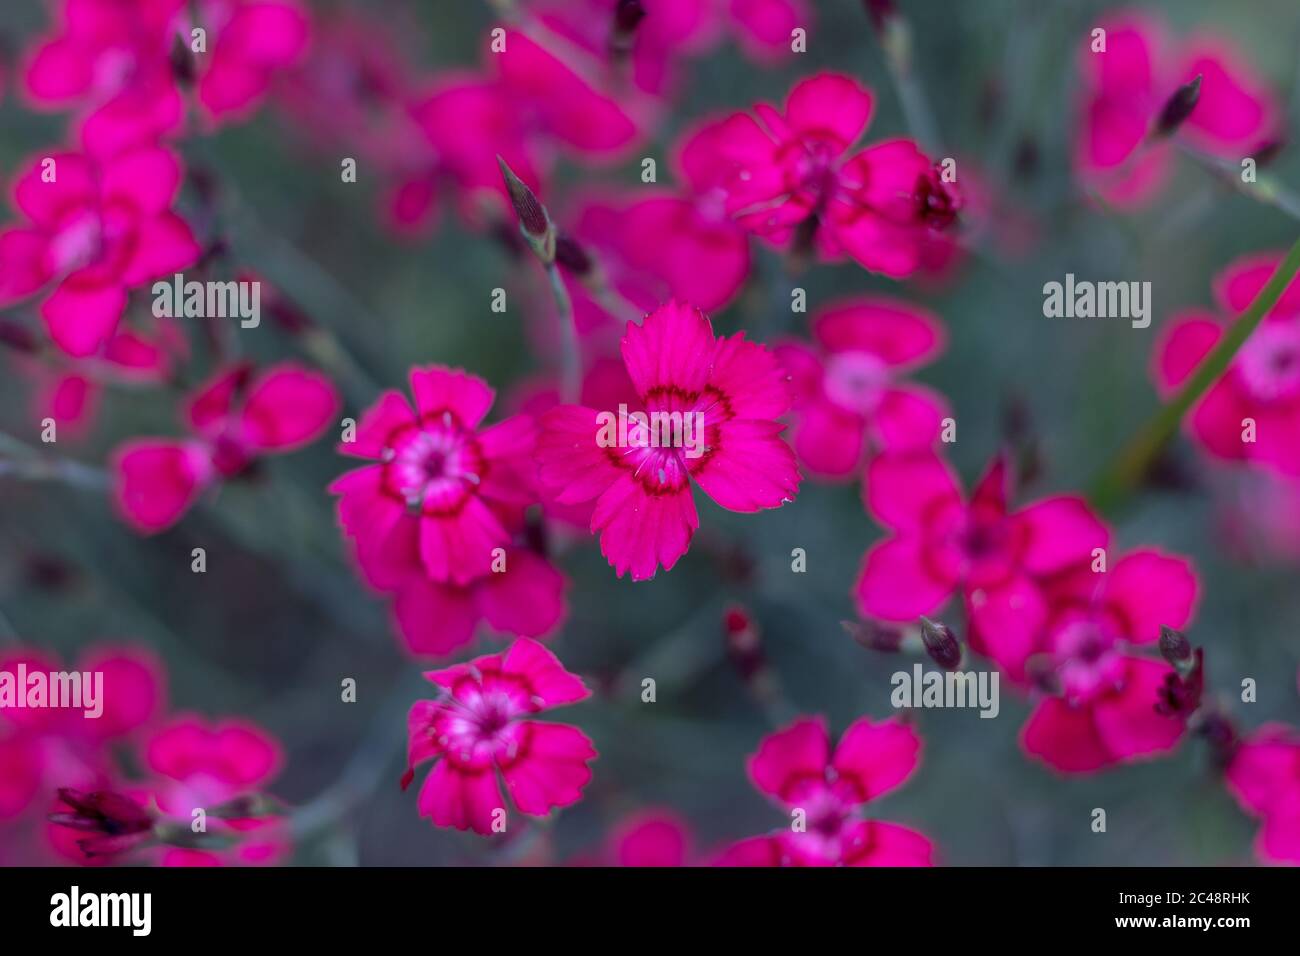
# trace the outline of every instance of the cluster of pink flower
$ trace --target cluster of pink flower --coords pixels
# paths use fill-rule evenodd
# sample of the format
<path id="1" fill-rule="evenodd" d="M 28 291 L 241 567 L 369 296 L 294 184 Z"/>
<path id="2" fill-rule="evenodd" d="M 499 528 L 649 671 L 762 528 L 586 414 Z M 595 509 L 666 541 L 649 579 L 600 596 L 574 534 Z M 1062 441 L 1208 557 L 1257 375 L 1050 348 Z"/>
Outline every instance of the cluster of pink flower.
<path id="1" fill-rule="evenodd" d="M 77 674 L 102 674 L 102 714 L 87 720 L 80 709 L 0 705 L 0 830 L 0 863 L 8 866 L 45 862 L 50 856 L 93 865 L 132 851 L 149 861 L 168 866 L 202 866 L 273 862 L 287 855 L 290 839 L 273 805 L 259 791 L 275 777 L 283 760 L 279 744 L 263 730 L 239 719 L 213 722 L 185 713 L 169 713 L 162 662 L 142 648 L 106 644 L 90 646 L 75 666 Z M 0 658 L 0 672 L 60 672 L 60 662 L 46 652 L 19 648 Z M 46 814 L 51 822 L 44 830 L 33 824 L 33 815 Z"/>
<path id="2" fill-rule="evenodd" d="M 695 123 L 671 149 L 675 186 L 584 193 L 552 222 L 533 194 L 545 195 L 558 154 L 595 166 L 623 159 L 659 125 L 684 64 L 732 31 L 752 57 L 779 57 L 811 20 L 804 0 L 525 1 L 512 22 L 492 32 L 482 71 L 418 77 L 383 31 L 346 17 L 312 22 L 291 0 L 64 1 L 58 26 L 29 53 L 20 82 L 32 105 L 74 111 L 74 150 L 36 157 L 13 187 L 19 222 L 0 230 L 0 306 L 36 299 L 62 376 L 47 392 L 65 415 L 79 419 L 97 375 L 162 384 L 191 360 L 189 339 L 173 320 L 123 322 L 132 292 L 199 263 L 209 248 L 174 208 L 185 174 L 168 142 L 186 132 L 190 89 L 201 130 L 242 118 L 270 96 L 313 137 L 350 144 L 385 178 L 384 218 L 403 233 L 424 229 L 448 186 L 466 225 L 499 230 L 520 200 L 500 179 L 499 161 L 518 175 L 545 224 L 578 339 L 582 394 L 561 396 L 550 378 L 515 399 L 516 412 L 484 426 L 497 394 L 481 377 L 442 365 L 412 368 L 408 394 L 385 390 L 343 435 L 338 452 L 366 462 L 333 482 L 341 529 L 365 583 L 391 601 L 397 630 L 411 655 L 445 658 L 471 645 L 482 625 L 514 641 L 503 651 L 427 673 L 438 694 L 410 708 L 406 783 L 430 760 L 417 808 L 436 825 L 493 834 L 511 809 L 538 817 L 581 800 L 597 749 L 579 728 L 536 718 L 591 693 L 541 642 L 565 619 L 567 581 L 543 547 L 545 522 L 593 535 L 616 575 L 643 582 L 683 558 L 699 525 L 694 486 L 728 511 L 751 513 L 792 503 L 804 477 L 864 480 L 864 506 L 889 534 L 867 552 L 854 594 L 864 618 L 908 624 L 961 596 L 972 646 L 1037 702 L 1021 736 L 1025 752 L 1063 773 L 1085 773 L 1173 750 L 1191 726 L 1223 725 L 1202 707 L 1203 658 L 1156 644 L 1192 621 L 1200 585 L 1189 561 L 1146 546 L 1109 560 L 1110 530 L 1081 497 L 1060 495 L 1015 508 L 1007 459 L 998 457 L 968 496 L 939 451 L 951 409 L 943 395 L 902 379 L 945 347 L 939 318 L 903 299 L 868 295 L 826 305 L 813 318 L 811 343 L 788 337 L 769 348 L 738 334 L 718 335 L 706 314 L 732 303 L 749 277 L 754 238 L 796 260 L 849 261 L 896 280 L 952 266 L 958 247 L 951 227 L 981 200 L 906 137 L 862 146 L 875 96 L 850 76 L 821 72 L 795 83 L 784 101 Z M 180 718 L 158 729 L 157 666 L 121 654 L 101 661 L 123 710 L 89 730 L 56 714 L 30 720 L 0 713 L 0 812 L 13 817 L 62 786 L 53 818 L 93 856 L 148 845 L 167 863 L 276 860 L 286 839 L 257 792 L 279 765 L 279 747 L 253 727 Z M 1084 58 L 1080 180 L 1113 202 L 1137 203 L 1154 193 L 1172 154 L 1148 136 L 1171 92 L 1199 74 L 1201 98 L 1178 132 L 1206 151 L 1264 147 L 1276 133 L 1273 101 L 1228 52 L 1192 43 L 1169 65 L 1158 54 L 1155 27 L 1131 17 L 1108 22 L 1108 56 Z M 754 786 L 806 825 L 742 841 L 714 855 L 721 865 L 928 865 L 934 849 L 919 832 L 862 817 L 860 807 L 908 779 L 922 749 L 916 731 L 896 721 L 856 720 L 833 747 L 825 720 L 811 715 L 764 738 L 748 767 Z M 114 501 L 124 521 L 143 534 L 167 529 L 209 488 L 247 472 L 258 458 L 314 442 L 336 421 L 342 400 L 327 376 L 289 362 L 261 369 L 224 360 L 181 408 L 188 438 L 131 440 L 111 457 Z M 1211 453 L 1300 476 L 1300 292 L 1289 292 L 1193 413 L 1190 428 Z M 1269 727 L 1228 752 L 1228 781 L 1246 807 L 1264 817 L 1263 855 L 1300 860 L 1300 747 L 1291 731 Z M 675 447 L 607 447 L 597 440 L 601 411 L 625 405 L 647 413 L 703 417 L 700 455 Z M 1176 389 L 1223 335 L 1219 319 L 1194 314 L 1171 324 L 1155 362 L 1160 388 Z M 627 862 L 686 862 L 685 830 L 656 817 L 610 851 Z M 1240 314 L 1278 262 L 1269 256 L 1229 267 L 1218 286 L 1224 313 Z M 120 775 L 105 744 L 136 743 L 152 776 L 143 784 Z M 231 849 L 184 841 L 194 807 L 206 807 Z M 1246 448 L 1235 434 L 1247 416 L 1269 437 Z"/>

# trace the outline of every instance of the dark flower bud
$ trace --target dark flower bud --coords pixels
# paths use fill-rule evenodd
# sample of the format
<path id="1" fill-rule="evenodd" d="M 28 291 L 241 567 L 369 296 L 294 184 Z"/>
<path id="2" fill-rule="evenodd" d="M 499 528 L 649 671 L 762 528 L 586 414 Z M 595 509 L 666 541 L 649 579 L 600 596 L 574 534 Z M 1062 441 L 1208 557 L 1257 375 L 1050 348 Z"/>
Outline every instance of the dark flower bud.
<path id="1" fill-rule="evenodd" d="M 68 788 L 59 788 L 58 797 L 72 812 L 62 811 L 49 814 L 49 820 L 58 825 L 94 834 L 76 842 L 87 857 L 120 853 L 144 841 L 153 830 L 154 818 L 149 811 L 125 795 L 109 791 L 84 792 Z"/>
<path id="2" fill-rule="evenodd" d="M 1162 656 L 1165 660 L 1176 667 L 1189 660 L 1192 655 L 1191 645 L 1184 634 L 1174 629 L 1162 625 L 1159 640 L 1159 649 Z"/>
<path id="3" fill-rule="evenodd" d="M 18 322 L 6 319 L 0 319 L 0 343 L 19 352 L 34 353 L 37 349 L 37 339 L 28 327 Z"/>
<path id="4" fill-rule="evenodd" d="M 859 645 L 869 650 L 890 653 L 894 653 L 900 650 L 904 640 L 904 632 L 899 628 L 872 621 L 842 621 L 841 626 Z"/>
<path id="5" fill-rule="evenodd" d="M 942 166 L 937 162 L 927 173 L 920 176 L 914 190 L 917 217 L 925 225 L 932 229 L 942 231 L 952 226 L 956 221 L 963 202 L 960 195 L 951 184 L 944 182 Z"/>
<path id="6" fill-rule="evenodd" d="M 1156 712 L 1166 716 L 1191 717 L 1201 706 L 1204 690 L 1203 651 L 1197 648 L 1188 659 L 1175 664 L 1176 672 L 1166 674 L 1163 684 L 1157 691 L 1157 699 L 1154 705 Z M 1163 635 L 1161 641 L 1163 651 L 1164 640 Z"/>
<path id="7" fill-rule="evenodd" d="M 1177 131 L 1193 112 L 1199 100 L 1203 74 L 1198 74 L 1195 78 L 1177 89 L 1164 104 L 1153 131 L 1153 135 L 1158 138 L 1168 137 Z"/>
<path id="8" fill-rule="evenodd" d="M 614 22 L 610 37 L 610 48 L 617 53 L 625 53 L 631 49 L 635 34 L 638 27 L 647 14 L 642 0 L 618 0 L 614 14 Z"/>
<path id="9" fill-rule="evenodd" d="M 948 626 L 940 622 L 934 622 L 923 616 L 920 620 L 921 636 L 928 654 L 938 665 L 946 670 L 955 670 L 961 663 L 963 654 L 961 644 Z"/>
<path id="10" fill-rule="evenodd" d="M 733 665 L 745 680 L 749 680 L 766 668 L 766 661 L 760 635 L 757 627 L 746 610 L 738 606 L 734 606 L 726 610 L 723 620 L 724 641 L 727 655 Z"/>
<path id="11" fill-rule="evenodd" d="M 185 34 L 178 33 L 174 36 L 169 55 L 169 60 L 173 76 L 183 86 L 192 86 L 197 77 L 194 59 Z"/>
<path id="12" fill-rule="evenodd" d="M 588 275 L 592 270 L 594 263 L 583 247 L 570 237 L 561 236 L 556 239 L 555 258 L 557 263 L 576 276 L 581 277 Z"/>
<path id="13" fill-rule="evenodd" d="M 895 16 L 897 12 L 893 0 L 864 0 L 864 7 L 871 20 L 874 30 L 883 33 L 890 19 Z"/>
<path id="14" fill-rule="evenodd" d="M 520 223 L 520 229 L 544 265 L 549 266 L 555 262 L 556 230 L 546 210 L 530 187 L 514 173 L 499 155 L 498 161 L 512 205 Z"/>

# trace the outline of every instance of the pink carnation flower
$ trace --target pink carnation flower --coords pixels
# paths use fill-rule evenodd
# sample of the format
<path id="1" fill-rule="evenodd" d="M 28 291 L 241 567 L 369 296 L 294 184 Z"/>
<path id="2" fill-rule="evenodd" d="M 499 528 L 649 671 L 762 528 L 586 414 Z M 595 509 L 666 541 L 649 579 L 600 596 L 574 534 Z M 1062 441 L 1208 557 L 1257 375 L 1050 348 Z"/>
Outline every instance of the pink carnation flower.
<path id="1" fill-rule="evenodd" d="M 1218 459 L 1251 462 L 1283 475 L 1300 477 L 1300 282 L 1293 280 L 1279 301 L 1236 354 L 1227 371 L 1208 390 L 1185 419 L 1189 431 L 1205 450 Z M 1174 317 L 1164 330 L 1155 351 L 1153 373 L 1162 396 L 1174 395 L 1221 339 L 1226 327 L 1247 307 L 1265 285 L 1283 256 L 1271 253 L 1235 260 L 1215 278 L 1215 296 L 1227 323 L 1207 311 L 1189 311 Z M 1253 441 L 1247 440 L 1247 418 L 1255 421 Z"/>
<path id="2" fill-rule="evenodd" d="M 82 709 L 0 707 L 0 820 L 19 816 L 52 795 L 59 785 L 98 790 L 115 778 L 110 748 L 133 737 L 159 714 L 165 703 L 165 674 L 158 659 L 142 648 L 94 645 L 74 665 L 77 671 L 103 673 L 102 714 L 89 720 Z M 0 659 L 0 670 L 16 675 L 19 662 L 25 664 L 29 674 L 35 671 L 49 672 L 65 669 L 63 664 L 45 653 L 20 648 Z"/>
<path id="3" fill-rule="evenodd" d="M 778 507 L 795 498 L 800 478 L 791 449 L 779 438 L 785 427 L 773 420 L 787 412 L 790 402 L 785 375 L 770 352 L 739 334 L 716 339 L 710 321 L 697 309 L 673 300 L 646 317 L 641 325 L 629 322 L 622 343 L 623 358 L 645 413 L 680 414 L 702 423 L 704 437 L 693 457 L 685 447 L 649 447 L 651 436 L 629 415 L 627 448 L 601 444 L 603 411 L 567 404 L 544 414 L 537 452 L 542 489 L 561 506 L 595 501 L 589 529 L 600 536 L 601 550 L 620 576 L 629 571 L 633 580 L 647 580 L 661 567 L 668 571 L 687 550 L 699 522 L 691 487 L 693 480 L 720 506 L 743 513 Z M 602 410 L 611 418 L 617 410 Z"/>
<path id="4" fill-rule="evenodd" d="M 1300 735 L 1291 727 L 1275 723 L 1266 725 L 1239 744 L 1226 770 L 1226 783 L 1244 810 L 1262 819 L 1263 824 L 1256 841 L 1256 851 L 1261 860 L 1300 864 Z"/>
<path id="5" fill-rule="evenodd" d="M 865 492 L 867 510 L 893 533 L 868 551 L 855 591 L 862 614 L 889 621 L 910 621 L 938 610 L 956 591 L 962 592 L 971 622 L 972 643 L 997 657 L 996 641 L 1019 647 L 1028 644 L 1046 623 L 1048 606 L 1040 588 L 1044 578 L 1091 559 L 1092 549 L 1107 545 L 1108 530 L 1078 496 L 1053 496 L 1011 512 L 1006 459 L 999 456 L 966 500 L 950 467 L 932 451 L 881 455 L 868 465 Z"/>
<path id="6" fill-rule="evenodd" d="M 402 780 L 404 790 L 413 781 L 416 766 L 428 760 L 437 761 L 419 790 L 419 812 L 435 825 L 490 834 L 507 825 L 507 798 L 520 813 L 540 817 L 577 802 L 592 773 L 587 765 L 598 756 L 590 740 L 575 727 L 532 719 L 546 710 L 586 699 L 590 693 L 579 677 L 566 671 L 554 655 L 535 641 L 521 637 L 504 652 L 424 675 L 443 691 L 438 700 L 416 701 L 408 716 L 408 769 Z"/>
<path id="7" fill-rule="evenodd" d="M 189 58 L 193 26 L 207 30 L 206 52 L 193 54 L 193 68 L 198 70 L 197 95 L 206 117 L 217 121 L 247 113 L 266 93 L 276 73 L 296 63 L 307 47 L 310 23 L 297 5 L 281 0 L 207 0 L 197 5 L 199 21 L 190 21 L 191 4 L 183 0 L 63 0 L 59 27 L 34 48 L 25 69 L 28 98 L 38 107 L 60 109 L 75 106 L 81 110 L 80 135 L 86 150 L 95 155 L 106 156 L 155 141 L 180 129 L 184 122 L 184 103 L 173 58 L 178 46 Z"/>
<path id="8" fill-rule="evenodd" d="M 148 438 L 130 440 L 115 451 L 110 466 L 114 478 L 113 499 L 122 518 L 140 533 L 152 534 L 171 526 L 192 506 L 203 491 L 217 481 L 241 475 L 258 457 L 294 450 L 318 438 L 336 415 L 341 401 L 335 388 L 324 375 L 285 362 L 257 373 L 246 363 L 221 372 L 188 401 L 183 416 L 194 437 L 184 440 Z"/>
<path id="9" fill-rule="evenodd" d="M 1122 557 L 1106 572 L 1094 572 L 1086 564 L 1056 578 L 1047 590 L 1049 611 L 1046 624 L 1035 644 L 1016 646 L 998 634 L 986 635 L 981 644 L 1016 681 L 1025 679 L 1027 671 L 1059 692 L 1039 701 L 1022 732 L 1022 747 L 1060 772 L 1083 773 L 1169 751 L 1177 745 L 1185 729 L 1186 713 L 1162 713 L 1155 707 L 1174 672 L 1167 663 L 1134 654 L 1130 649 L 1155 645 L 1164 626 L 1181 630 L 1192 620 L 1198 582 L 1188 560 L 1140 549 Z"/>
<path id="10" fill-rule="evenodd" d="M 201 866 L 270 863 L 284 856 L 289 848 L 287 835 L 271 816 L 250 813 L 239 801 L 257 794 L 277 773 L 283 762 L 282 748 L 274 738 L 257 726 L 240 721 L 225 721 L 211 725 L 197 717 L 177 717 L 148 741 L 145 756 L 149 769 L 161 778 L 151 793 L 162 813 L 189 829 L 195 809 L 204 809 L 208 834 L 234 840 L 234 846 L 217 850 L 169 847 L 162 850 L 160 862 L 167 866 Z"/>
<path id="11" fill-rule="evenodd" d="M 1198 148 L 1236 161 L 1268 143 L 1276 135 L 1278 110 L 1272 95 L 1243 58 L 1217 37 L 1196 37 L 1176 46 L 1167 41 L 1161 24 L 1133 11 L 1123 11 L 1102 21 L 1100 27 L 1106 30 L 1106 52 L 1093 52 L 1091 32 L 1079 56 L 1082 77 L 1080 130 L 1075 150 L 1075 166 L 1081 179 L 1113 204 L 1130 207 L 1150 201 L 1169 178 L 1173 148 L 1167 143 L 1150 144 L 1148 138 L 1167 101 L 1179 87 L 1199 76 L 1203 77 L 1197 104 L 1176 134 Z"/>
<path id="12" fill-rule="evenodd" d="M 741 840 L 722 854 L 717 866 L 930 866 L 933 847 L 927 837 L 903 826 L 862 818 L 860 807 L 904 783 L 918 765 L 921 741 L 912 728 L 893 720 L 876 723 L 861 717 L 846 730 L 833 752 L 824 718 L 802 718 L 765 738 L 748 763 L 749 776 L 757 789 L 783 808 L 791 824 L 767 835 Z"/>
<path id="13" fill-rule="evenodd" d="M 470 642 L 482 621 L 501 633 L 540 636 L 552 630 L 564 614 L 564 577 L 544 558 L 518 542 L 525 509 L 537 501 L 532 474 L 536 430 L 532 417 L 521 414 L 479 429 L 496 396 L 486 382 L 460 370 L 433 367 L 412 370 L 410 377 L 414 408 L 401 393 L 390 391 L 361 416 L 354 441 L 339 444 L 339 452 L 375 462 L 342 475 L 329 488 L 339 497 L 338 516 L 368 584 L 393 596 L 396 621 L 409 649 L 418 655 L 444 655 Z"/>
<path id="14" fill-rule="evenodd" d="M 602 92 L 589 78 L 534 37 L 519 31 L 507 28 L 504 52 L 485 54 L 491 75 L 444 74 L 431 92 L 412 106 L 412 113 L 438 157 L 437 173 L 450 177 L 460 189 L 462 212 L 471 222 L 481 218 L 475 206 L 479 194 L 496 195 L 502 212 L 511 209 L 497 161 L 498 156 L 536 192 L 552 163 L 555 144 L 586 162 L 611 162 L 620 159 L 642 135 L 640 126 L 618 101 Z"/>
<path id="15" fill-rule="evenodd" d="M 688 827 L 676 814 L 666 810 L 647 810 L 633 815 L 622 821 L 611 836 L 609 854 L 613 864 L 624 867 L 681 867 L 689 865 L 691 854 L 691 835 Z"/>
<path id="16" fill-rule="evenodd" d="M 113 334 L 126 307 L 129 290 L 193 265 L 201 251 L 186 223 L 170 209 L 181 184 L 181 167 L 175 156 L 163 149 L 149 146 L 98 164 L 79 154 L 59 153 L 35 161 L 14 185 L 14 204 L 27 221 L 0 231 L 0 306 L 8 305 L 49 289 L 39 308 L 53 341 L 70 356 L 81 357 L 97 354 Z"/>
<path id="17" fill-rule="evenodd" d="M 767 103 L 754 107 L 759 120 L 743 112 L 702 127 L 682 151 L 683 170 L 699 194 L 716 189 L 724 198 L 725 210 L 749 230 L 777 245 L 814 243 L 824 259 L 838 259 L 847 254 L 868 269 L 901 279 L 920 267 L 932 235 L 952 224 L 961 201 L 950 185 L 943 182 L 930 160 L 909 140 L 892 140 L 852 153 L 871 116 L 875 99 L 847 75 L 821 74 L 798 82 L 790 92 L 783 113 Z"/>
<path id="18" fill-rule="evenodd" d="M 784 341 L 774 349 L 778 358 L 791 375 L 796 396 L 794 410 L 794 446 L 801 463 L 813 474 L 828 478 L 846 478 L 857 472 L 869 450 L 907 451 L 930 446 L 939 438 L 941 422 L 948 413 L 946 399 L 925 387 L 896 381 L 900 376 L 938 355 L 946 340 L 942 325 L 928 312 L 903 301 L 878 297 L 843 301 L 823 309 L 812 321 L 814 347 L 795 340 Z"/>

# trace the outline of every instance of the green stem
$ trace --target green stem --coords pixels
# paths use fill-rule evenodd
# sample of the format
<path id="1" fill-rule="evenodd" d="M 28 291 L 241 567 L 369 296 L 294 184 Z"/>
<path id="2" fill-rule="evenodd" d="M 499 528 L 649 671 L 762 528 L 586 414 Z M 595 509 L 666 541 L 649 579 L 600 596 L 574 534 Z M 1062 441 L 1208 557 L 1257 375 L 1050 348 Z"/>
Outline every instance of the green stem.
<path id="1" fill-rule="evenodd" d="M 582 374 L 580 349 L 571 300 L 558 267 L 552 262 L 544 266 L 557 308 L 562 355 L 561 398 L 565 403 L 577 403 L 581 397 Z"/>
<path id="2" fill-rule="evenodd" d="M 1139 484 L 1165 445 L 1177 431 L 1184 416 L 1227 369 L 1240 348 L 1280 298 L 1300 267 L 1300 240 L 1297 240 L 1264 287 L 1238 319 L 1230 326 L 1221 341 L 1199 366 L 1175 397 L 1158 411 L 1130 441 L 1094 484 L 1090 497 L 1099 511 L 1111 511 Z"/>

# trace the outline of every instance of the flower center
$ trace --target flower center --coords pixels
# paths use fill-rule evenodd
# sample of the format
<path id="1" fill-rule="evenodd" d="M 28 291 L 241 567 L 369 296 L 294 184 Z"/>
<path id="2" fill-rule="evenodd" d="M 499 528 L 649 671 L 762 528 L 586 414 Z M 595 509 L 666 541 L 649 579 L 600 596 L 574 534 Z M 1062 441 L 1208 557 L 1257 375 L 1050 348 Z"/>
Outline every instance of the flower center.
<path id="1" fill-rule="evenodd" d="M 1267 401 L 1286 399 L 1300 395 L 1300 322 L 1288 322 L 1270 321 L 1257 328 L 1242 348 L 1237 365 L 1247 388 L 1257 398 Z"/>
<path id="2" fill-rule="evenodd" d="M 829 356 L 825 366 L 824 391 L 830 401 L 845 410 L 867 416 L 873 413 L 879 404 L 888 374 L 886 365 L 877 357 L 869 353 L 860 351 L 847 351 Z"/>
<path id="3" fill-rule="evenodd" d="M 392 449 L 385 476 L 387 487 L 414 510 L 421 510 L 427 514 L 443 514 L 455 512 L 473 492 L 482 479 L 484 461 L 473 435 L 461 427 L 448 412 L 441 417 L 423 422 L 420 428 L 409 432 L 397 439 Z"/>
<path id="4" fill-rule="evenodd" d="M 1117 649 L 1118 641 L 1093 618 L 1085 618 L 1068 622 L 1053 635 L 1053 653 L 1057 662 L 1057 672 L 1064 696 L 1073 703 L 1084 702 L 1119 684 L 1123 673 L 1123 660 Z"/>

